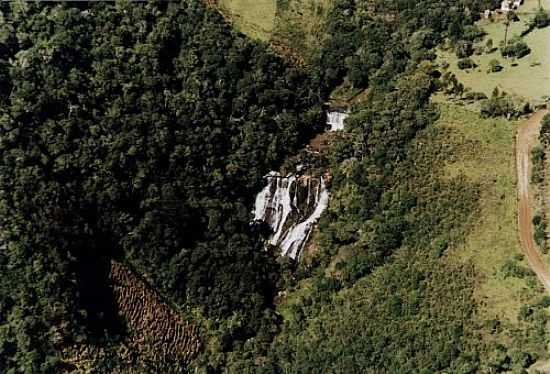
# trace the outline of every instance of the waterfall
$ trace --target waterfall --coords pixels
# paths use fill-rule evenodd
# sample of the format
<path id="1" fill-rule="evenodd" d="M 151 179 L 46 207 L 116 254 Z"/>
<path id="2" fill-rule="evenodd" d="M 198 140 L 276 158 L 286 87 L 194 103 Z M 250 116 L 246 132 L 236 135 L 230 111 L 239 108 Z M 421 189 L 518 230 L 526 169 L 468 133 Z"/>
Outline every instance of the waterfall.
<path id="1" fill-rule="evenodd" d="M 314 225 L 321 216 L 323 212 L 328 206 L 329 194 L 322 177 L 321 177 L 317 187 L 316 198 L 316 204 L 315 209 L 311 215 L 305 220 L 295 225 L 289 230 L 280 244 L 280 246 L 283 255 L 286 255 L 294 259 L 297 257 L 305 245 L 308 239 Z"/>
<path id="2" fill-rule="evenodd" d="M 265 223 L 260 226 L 265 229 L 268 225 L 272 233 L 266 242 L 271 245 L 278 247 L 283 255 L 296 259 L 305 247 L 316 223 L 328 205 L 329 197 L 329 192 L 326 186 L 326 182 L 322 176 L 316 177 L 307 174 L 307 168 L 303 163 L 296 166 L 296 174 L 291 174 L 284 176 L 277 172 L 271 172 L 265 176 L 267 184 L 256 196 L 254 212 L 254 223 Z M 349 116 L 348 110 L 344 108 L 334 108 L 326 112 L 329 131 L 344 131 L 344 120 Z M 327 138 L 327 134 L 323 134 Z"/>
<path id="3" fill-rule="evenodd" d="M 273 232 L 268 241 L 271 245 L 279 247 L 283 255 L 288 256 L 294 259 L 298 257 L 305 245 L 315 224 L 328 205 L 329 193 L 322 177 L 317 178 L 309 176 L 303 176 L 297 177 L 291 174 L 285 177 L 275 172 L 271 172 L 266 176 L 267 184 L 264 188 L 256 197 L 254 213 L 255 222 L 262 221 L 268 224 Z M 315 187 L 314 193 L 310 190 Z"/>
<path id="4" fill-rule="evenodd" d="M 344 129 L 344 120 L 350 115 L 346 112 L 340 111 L 328 111 L 327 114 L 327 125 L 329 125 L 329 131 L 343 131 Z"/>

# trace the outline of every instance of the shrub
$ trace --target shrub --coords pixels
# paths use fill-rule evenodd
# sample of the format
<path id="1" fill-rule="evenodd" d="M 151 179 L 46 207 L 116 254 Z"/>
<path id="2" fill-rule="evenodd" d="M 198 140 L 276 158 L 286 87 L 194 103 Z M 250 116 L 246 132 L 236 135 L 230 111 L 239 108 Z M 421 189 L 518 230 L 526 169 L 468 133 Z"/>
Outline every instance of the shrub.
<path id="1" fill-rule="evenodd" d="M 533 218 L 532 223 L 533 221 L 534 229 L 534 239 L 537 244 L 543 250 L 545 249 L 546 233 L 545 234 L 546 228 L 546 224 L 543 220 L 542 217 L 538 214 L 536 214 Z"/>
<path id="2" fill-rule="evenodd" d="M 458 58 L 463 59 L 461 58 L 466 58 L 472 55 L 474 52 L 473 46 L 471 42 L 465 41 L 460 41 L 456 44 L 455 49 L 455 53 Z"/>
<path id="3" fill-rule="evenodd" d="M 516 262 L 511 260 L 507 260 L 501 268 L 501 272 L 502 272 L 505 278 L 511 277 L 522 278 L 532 275 L 531 270 L 525 267 L 520 265 Z"/>
<path id="4" fill-rule="evenodd" d="M 541 143 L 547 146 L 550 144 L 550 114 L 546 114 L 543 118 L 541 123 L 540 138 Z"/>
<path id="5" fill-rule="evenodd" d="M 482 30 L 482 29 L 475 25 L 466 25 L 464 28 L 463 33 L 463 37 L 465 40 L 472 41 L 472 42 L 478 40 L 482 39 L 486 34 L 486 32 Z"/>
<path id="6" fill-rule="evenodd" d="M 337 291 L 341 289 L 342 287 L 342 283 L 339 279 L 322 277 L 320 278 L 316 278 L 314 283 L 316 287 L 319 291 Z"/>
<path id="7" fill-rule="evenodd" d="M 514 98 L 504 93 L 499 93 L 497 88 L 495 89 L 490 99 L 485 100 L 481 105 L 480 113 L 484 118 L 501 116 L 509 118 L 516 118 L 531 111 L 531 108 L 528 102 L 519 98 Z"/>
<path id="8" fill-rule="evenodd" d="M 533 218 L 532 222 L 534 226 L 534 240 L 544 253 L 548 252 L 547 251 L 546 242 L 546 224 L 540 215 L 536 214 Z M 535 170 L 535 164 L 534 167 Z"/>
<path id="9" fill-rule="evenodd" d="M 544 296 L 543 296 L 541 300 L 538 304 L 538 306 L 545 308 L 550 307 L 550 296 L 546 295 Z"/>
<path id="10" fill-rule="evenodd" d="M 454 74 L 448 71 L 447 71 L 438 79 L 437 83 L 437 87 L 441 90 L 447 94 L 452 95 L 461 96 L 465 90 L 465 89 L 462 83 L 460 83 Z"/>
<path id="11" fill-rule="evenodd" d="M 527 321 L 530 319 L 533 314 L 533 310 L 530 306 L 526 305 L 522 305 L 520 309 L 520 311 L 518 317 L 521 320 Z"/>
<path id="12" fill-rule="evenodd" d="M 539 28 L 543 28 L 548 26 L 549 24 L 550 26 L 550 16 L 543 9 L 539 9 L 539 10 L 536 14 L 531 22 L 533 23 L 535 27 Z"/>
<path id="13" fill-rule="evenodd" d="M 494 73 L 496 72 L 500 72 L 503 68 L 500 63 L 497 59 L 494 59 L 489 62 L 489 71 Z"/>
<path id="14" fill-rule="evenodd" d="M 494 47 L 493 40 L 489 38 L 486 43 L 485 48 L 485 52 L 489 54 L 490 53 L 492 53 L 498 48 Z"/>
<path id="15" fill-rule="evenodd" d="M 538 29 L 546 27 L 550 24 L 550 17 L 542 8 L 537 11 L 537 12 L 533 18 L 527 23 L 527 28 L 521 33 L 521 37 L 524 37 L 535 29 L 538 28 Z"/>
<path id="16" fill-rule="evenodd" d="M 463 96 L 467 100 L 477 101 L 487 99 L 487 97 L 484 93 L 480 92 L 469 92 Z"/>
<path id="17" fill-rule="evenodd" d="M 532 153 L 532 161 L 533 167 L 531 179 L 531 183 L 541 183 L 544 178 L 544 160 L 545 156 L 543 148 L 539 146 L 533 148 Z M 533 219 L 533 223 L 536 225 L 535 221 L 536 215 Z"/>
<path id="18" fill-rule="evenodd" d="M 529 54 L 530 54 L 531 50 L 525 42 L 520 40 L 515 40 L 511 42 L 506 46 L 501 49 L 501 53 L 503 57 L 510 58 L 521 58 Z"/>
<path id="19" fill-rule="evenodd" d="M 469 58 L 463 58 L 459 60 L 457 64 L 459 69 L 463 70 L 465 69 L 469 69 L 473 68 L 477 66 L 473 60 Z"/>

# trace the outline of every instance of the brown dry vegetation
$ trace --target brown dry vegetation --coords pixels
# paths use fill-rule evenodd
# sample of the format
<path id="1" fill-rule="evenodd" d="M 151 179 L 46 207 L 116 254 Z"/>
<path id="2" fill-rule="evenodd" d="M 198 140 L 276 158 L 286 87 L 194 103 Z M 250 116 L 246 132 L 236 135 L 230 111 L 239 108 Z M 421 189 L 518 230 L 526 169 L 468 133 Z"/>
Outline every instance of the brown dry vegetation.
<path id="1" fill-rule="evenodd" d="M 125 368 L 112 370 L 115 372 L 135 372 L 145 367 L 150 368 L 161 367 L 165 364 L 172 362 L 182 365 L 187 365 L 197 355 L 201 348 L 201 343 L 197 327 L 186 321 L 166 303 L 162 300 L 161 296 L 142 279 L 125 266 L 112 260 L 110 278 L 113 289 L 113 293 L 119 316 L 126 326 L 127 332 L 125 339 L 116 349 L 115 355 Z M 104 348 L 88 344 L 80 344 L 65 350 L 66 362 L 70 368 L 67 372 L 94 372 L 93 365 L 108 355 Z"/>
<path id="2" fill-rule="evenodd" d="M 292 65 L 296 66 L 303 67 L 307 66 L 307 64 L 300 52 L 283 43 L 275 40 L 270 42 L 271 47 L 274 52 L 278 55 L 287 59 Z"/>
<path id="3" fill-rule="evenodd" d="M 318 134 L 313 138 L 310 141 L 308 145 L 306 145 L 306 150 L 312 152 L 326 155 L 330 149 L 332 145 L 337 139 L 346 138 L 350 138 L 351 135 L 342 131 L 337 132 L 325 132 Z"/>
<path id="4" fill-rule="evenodd" d="M 111 268 L 111 278 L 113 282 L 115 299 L 119 309 L 119 315 L 125 320 L 133 341 L 138 346 L 145 342 L 153 349 L 160 360 L 171 359 L 185 362 L 189 362 L 198 352 L 201 345 L 196 327 L 185 321 L 166 304 L 155 291 L 123 265 L 113 261 Z"/>

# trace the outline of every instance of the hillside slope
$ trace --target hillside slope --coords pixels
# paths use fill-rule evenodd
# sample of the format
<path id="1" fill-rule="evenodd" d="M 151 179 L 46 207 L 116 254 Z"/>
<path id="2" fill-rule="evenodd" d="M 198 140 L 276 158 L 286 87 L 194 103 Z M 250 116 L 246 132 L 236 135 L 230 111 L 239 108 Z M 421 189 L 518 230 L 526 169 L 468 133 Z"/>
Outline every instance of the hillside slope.
<path id="1" fill-rule="evenodd" d="M 547 357 L 545 327 L 549 317 L 544 298 L 544 290 L 530 270 L 518 244 L 514 144 L 515 123 L 506 120 L 482 119 L 474 112 L 454 105 L 442 104 L 440 120 L 423 132 L 409 149 L 413 158 L 409 166 L 416 165 L 419 175 L 411 181 L 418 196 L 414 213 L 424 227 L 423 231 L 406 234 L 416 238 L 397 251 L 388 263 L 361 279 L 350 288 L 338 291 L 353 258 L 343 250 L 358 256 L 357 249 L 340 247 L 335 271 L 331 275 L 306 278 L 278 305 L 285 318 L 285 328 L 275 342 L 273 356 L 289 371 L 298 372 L 320 367 L 333 372 L 356 371 L 421 372 L 425 370 L 448 370 L 452 372 L 482 372 L 526 368 L 536 360 Z"/>

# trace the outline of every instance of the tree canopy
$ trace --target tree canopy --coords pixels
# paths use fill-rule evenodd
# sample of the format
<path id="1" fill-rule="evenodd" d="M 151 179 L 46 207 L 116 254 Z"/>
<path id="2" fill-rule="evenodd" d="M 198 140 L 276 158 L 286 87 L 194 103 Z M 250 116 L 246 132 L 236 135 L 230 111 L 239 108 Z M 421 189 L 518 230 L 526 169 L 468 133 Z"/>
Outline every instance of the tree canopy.
<path id="1" fill-rule="evenodd" d="M 102 304 L 109 302 L 104 283 L 110 258 L 123 259 L 145 276 L 175 304 L 200 307 L 208 317 L 226 317 L 239 310 L 249 316 L 250 325 L 242 333 L 252 335 L 265 307 L 271 304 L 278 275 L 275 258 L 261 249 L 261 243 L 248 225 L 253 197 L 267 172 L 278 165 L 308 139 L 319 122 L 318 96 L 307 75 L 271 53 L 266 46 L 252 42 L 232 31 L 219 14 L 196 1 L 175 2 L 66 4 L 6 3 L 1 5 L 0 42 L 0 169 L 0 213 L 6 250 L 1 255 L 2 270 L 0 316 L 0 372 L 18 366 L 35 373 L 51 366 L 52 337 L 59 333 L 60 343 L 102 335 L 107 323 Z"/>

